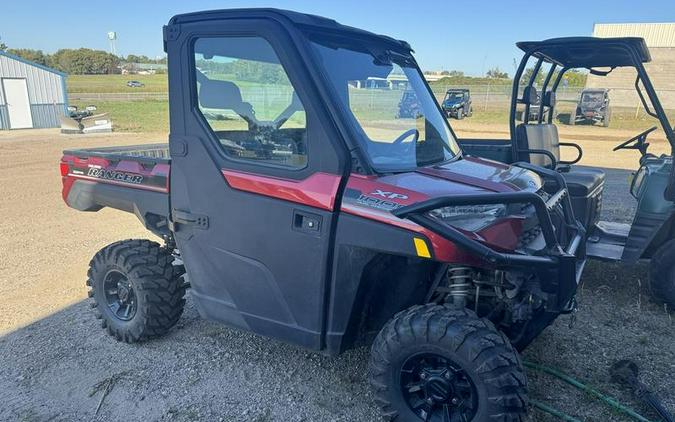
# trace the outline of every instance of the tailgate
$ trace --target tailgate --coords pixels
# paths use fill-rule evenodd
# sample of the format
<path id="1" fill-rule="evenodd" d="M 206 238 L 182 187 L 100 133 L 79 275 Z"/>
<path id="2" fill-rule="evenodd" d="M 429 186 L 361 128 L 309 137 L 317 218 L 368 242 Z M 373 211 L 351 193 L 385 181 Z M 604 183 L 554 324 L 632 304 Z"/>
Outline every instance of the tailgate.
<path id="1" fill-rule="evenodd" d="M 170 162 L 167 145 L 159 144 L 157 145 L 144 145 L 125 147 L 118 147 L 72 150 L 66 150 L 61 160 L 61 173 L 64 178 L 64 186 L 69 179 L 78 180 L 85 180 L 159 192 L 168 193 Z M 64 188 L 63 197 L 65 201 L 68 193 Z"/>
<path id="2" fill-rule="evenodd" d="M 136 146 L 70 150 L 65 151 L 60 163 L 60 170 L 63 184 L 62 197 L 68 206 L 81 211 L 96 211 L 108 207 L 134 213 L 149 230 L 161 235 L 167 230 L 169 211 L 169 186 L 170 162 L 167 145 L 154 144 Z"/>

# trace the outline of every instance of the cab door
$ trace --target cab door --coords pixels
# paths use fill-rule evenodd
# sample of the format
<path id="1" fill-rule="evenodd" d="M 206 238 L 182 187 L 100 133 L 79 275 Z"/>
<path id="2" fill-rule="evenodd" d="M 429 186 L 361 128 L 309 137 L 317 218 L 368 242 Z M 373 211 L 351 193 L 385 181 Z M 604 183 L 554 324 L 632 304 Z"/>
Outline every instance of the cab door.
<path id="1" fill-rule="evenodd" d="M 315 349 L 321 348 L 323 320 L 337 198 L 343 177 L 344 155 L 334 133 L 329 130 L 330 120 L 307 72 L 296 43 L 287 31 L 270 21 L 249 19 L 180 24 L 180 35 L 173 35 L 166 44 L 169 57 L 171 116 L 171 204 L 176 243 L 186 267 L 193 297 L 201 314 L 208 318 Z"/>

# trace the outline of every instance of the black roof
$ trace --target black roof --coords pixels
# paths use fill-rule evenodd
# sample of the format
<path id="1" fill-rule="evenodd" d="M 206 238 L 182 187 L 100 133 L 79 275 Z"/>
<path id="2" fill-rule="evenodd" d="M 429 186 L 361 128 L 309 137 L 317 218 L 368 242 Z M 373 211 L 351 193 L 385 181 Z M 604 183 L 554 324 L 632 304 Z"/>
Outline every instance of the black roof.
<path id="1" fill-rule="evenodd" d="M 589 68 L 635 66 L 631 52 L 635 52 L 639 61 L 643 63 L 651 61 L 650 53 L 643 38 L 635 37 L 605 38 L 587 37 L 567 37 L 550 39 L 542 41 L 524 41 L 516 44 L 521 50 L 534 56 L 567 68 Z"/>
<path id="2" fill-rule="evenodd" d="M 471 89 L 463 88 L 451 88 L 446 91 L 447 92 L 459 92 L 457 91 L 465 92 L 469 92 L 470 90 Z"/>
<path id="3" fill-rule="evenodd" d="M 390 44 L 397 48 L 407 51 L 413 51 L 407 42 L 349 26 L 343 25 L 332 19 L 314 15 L 274 8 L 241 8 L 239 9 L 226 9 L 195 12 L 177 15 L 171 18 L 169 25 L 214 20 L 245 18 L 262 18 L 272 19 L 297 26 L 303 29 L 332 33 L 356 39 L 376 39 Z"/>

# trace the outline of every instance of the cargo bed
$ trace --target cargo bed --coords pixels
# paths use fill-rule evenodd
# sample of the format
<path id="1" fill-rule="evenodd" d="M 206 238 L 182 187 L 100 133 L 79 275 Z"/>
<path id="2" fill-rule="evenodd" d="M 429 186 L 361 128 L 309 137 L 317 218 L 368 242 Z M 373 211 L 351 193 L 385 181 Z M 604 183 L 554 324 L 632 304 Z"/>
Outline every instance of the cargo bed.
<path id="1" fill-rule="evenodd" d="M 100 157 L 108 159 L 116 159 L 120 160 L 127 159 L 139 160 L 155 162 L 170 163 L 169 147 L 168 144 L 149 144 L 126 146 L 121 146 L 93 148 L 65 150 L 63 155 L 69 155 L 81 157 Z"/>
<path id="2" fill-rule="evenodd" d="M 161 236 L 168 233 L 170 158 L 168 144 L 149 144 L 121 147 L 111 147 L 65 150 L 60 165 L 63 186 L 62 195 L 65 202 L 71 207 L 81 211 L 96 211 L 108 207 L 134 213 L 148 229 Z"/>

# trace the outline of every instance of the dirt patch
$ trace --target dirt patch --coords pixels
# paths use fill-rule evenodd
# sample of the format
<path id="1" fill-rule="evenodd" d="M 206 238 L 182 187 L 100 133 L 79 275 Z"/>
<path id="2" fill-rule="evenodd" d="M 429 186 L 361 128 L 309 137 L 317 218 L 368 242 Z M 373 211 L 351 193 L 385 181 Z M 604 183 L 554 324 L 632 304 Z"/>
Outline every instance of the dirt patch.
<path id="1" fill-rule="evenodd" d="M 105 209 L 96 213 L 80 213 L 63 205 L 58 164 L 62 149 L 166 141 L 164 135 L 137 135 L 61 136 L 55 130 L 0 133 L 0 244 L 0 403 L 0 420 L 208 420 L 247 421 L 374 421 L 379 417 L 365 381 L 367 349 L 358 349 L 333 359 L 200 319 L 190 301 L 179 326 L 166 337 L 139 345 L 117 343 L 100 329 L 86 302 L 85 277 L 88 261 L 99 248 L 119 239 L 151 236 L 132 215 Z M 579 297 L 581 307 L 574 329 L 568 329 L 569 317 L 561 317 L 524 353 L 527 359 L 558 367 L 645 412 L 644 408 L 608 382 L 607 367 L 616 359 L 628 357 L 638 360 L 644 371 L 644 380 L 658 390 L 674 412 L 675 328 L 670 314 L 646 298 L 646 266 L 632 268 L 592 262 L 586 271 Z M 597 127 L 601 136 L 580 142 L 586 152 L 584 164 L 609 166 L 604 215 L 609 219 L 629 221 L 634 202 L 627 192 L 626 179 L 638 160 L 635 154 L 609 155 L 614 142 L 604 141 L 609 133 L 618 139 L 630 134 Z M 548 402 L 585 421 L 628 421 L 603 405 L 546 376 L 530 374 L 531 397 Z M 94 388 L 115 379 L 96 416 L 102 392 Z M 554 421 L 532 409 L 530 421 Z M 506 134 L 487 125 L 480 133 Z"/>

